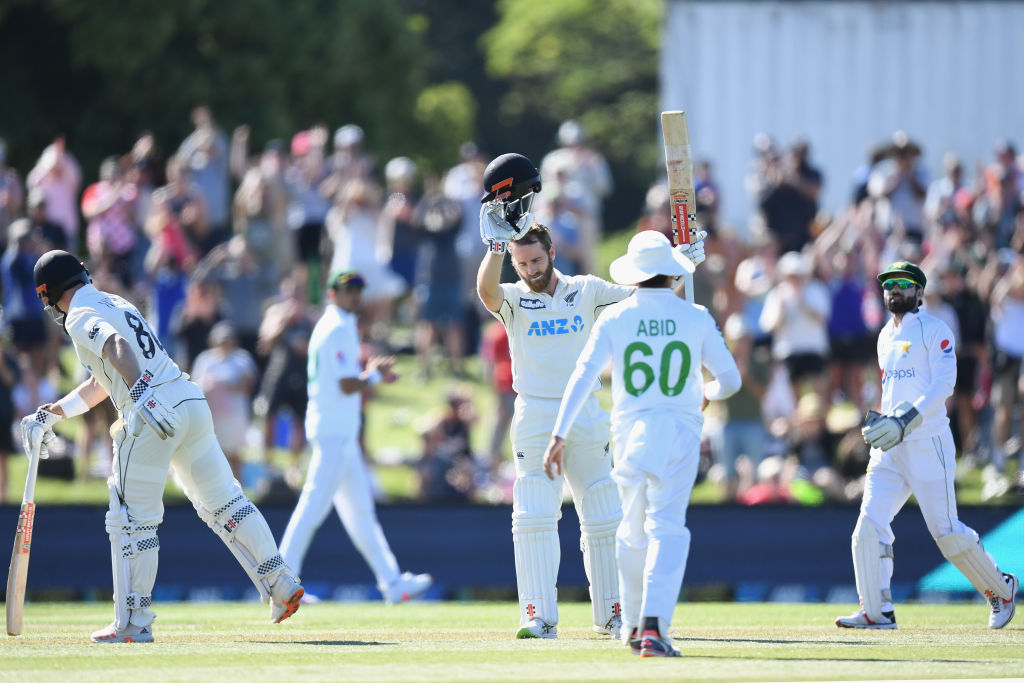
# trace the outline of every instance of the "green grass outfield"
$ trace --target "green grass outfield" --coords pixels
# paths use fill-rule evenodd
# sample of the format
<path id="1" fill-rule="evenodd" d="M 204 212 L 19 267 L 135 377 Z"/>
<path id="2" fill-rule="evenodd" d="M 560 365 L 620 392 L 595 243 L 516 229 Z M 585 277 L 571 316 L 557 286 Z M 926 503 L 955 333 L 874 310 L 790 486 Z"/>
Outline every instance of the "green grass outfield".
<path id="1" fill-rule="evenodd" d="M 283 625 L 270 625 L 266 607 L 257 603 L 160 603 L 154 645 L 89 644 L 88 633 L 110 622 L 109 605 L 45 603 L 27 605 L 24 635 L 0 639 L 0 680 L 34 681 L 245 681 L 337 680 L 352 681 L 439 681 L 674 680 L 745 681 L 964 678 L 1024 676 L 1024 627 L 1020 618 L 1001 631 L 988 631 L 985 604 L 911 605 L 898 607 L 899 631 L 850 631 L 833 627 L 834 616 L 852 611 L 852 605 L 687 603 L 677 606 L 673 634 L 684 657 L 670 660 L 640 659 L 614 640 L 591 633 L 589 604 L 562 604 L 558 640 L 516 641 L 512 636 L 518 612 L 514 603 L 416 603 L 390 607 L 377 603 L 326 602 L 305 606 Z"/>

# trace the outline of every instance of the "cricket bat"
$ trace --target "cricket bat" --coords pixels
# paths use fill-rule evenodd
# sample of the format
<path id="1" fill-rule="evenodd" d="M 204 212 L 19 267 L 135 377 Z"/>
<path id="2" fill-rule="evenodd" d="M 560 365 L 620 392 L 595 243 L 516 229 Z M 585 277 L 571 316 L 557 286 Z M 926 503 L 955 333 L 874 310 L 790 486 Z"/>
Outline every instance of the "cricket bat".
<path id="1" fill-rule="evenodd" d="M 682 111 L 664 111 L 661 115 L 669 193 L 673 240 L 674 246 L 691 243 L 691 236 L 697 232 L 696 207 L 693 166 L 686 113 Z M 684 273 L 686 299 L 690 302 L 694 301 L 692 272 Z"/>
<path id="2" fill-rule="evenodd" d="M 38 453 L 30 458 L 23 499 L 21 506 L 8 577 L 6 596 L 6 623 L 8 636 L 19 636 L 22 631 L 25 595 L 35 513 L 34 494 L 39 460 Z"/>

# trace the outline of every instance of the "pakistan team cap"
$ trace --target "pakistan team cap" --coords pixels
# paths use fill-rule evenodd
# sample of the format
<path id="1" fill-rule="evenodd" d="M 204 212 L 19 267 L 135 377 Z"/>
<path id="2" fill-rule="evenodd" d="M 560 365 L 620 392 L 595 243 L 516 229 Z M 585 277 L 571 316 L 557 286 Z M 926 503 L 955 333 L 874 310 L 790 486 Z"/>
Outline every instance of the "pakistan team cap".
<path id="1" fill-rule="evenodd" d="M 672 247 L 667 237 L 659 231 L 645 230 L 636 234 L 629 242 L 626 254 L 614 260 L 610 265 L 610 275 L 617 283 L 626 285 L 639 283 L 658 275 L 679 276 L 686 272 L 694 273 L 694 265 L 688 258 Z"/>
<path id="2" fill-rule="evenodd" d="M 351 270 L 346 270 L 342 271 L 335 271 L 330 274 L 327 283 L 329 289 L 339 290 L 349 288 L 364 288 L 366 284 L 365 280 L 359 272 Z"/>
<path id="3" fill-rule="evenodd" d="M 907 261 L 898 261 L 893 263 L 876 277 L 881 284 L 891 279 L 907 278 L 916 283 L 918 287 L 923 289 L 926 287 L 927 279 L 921 268 L 917 265 Z"/>

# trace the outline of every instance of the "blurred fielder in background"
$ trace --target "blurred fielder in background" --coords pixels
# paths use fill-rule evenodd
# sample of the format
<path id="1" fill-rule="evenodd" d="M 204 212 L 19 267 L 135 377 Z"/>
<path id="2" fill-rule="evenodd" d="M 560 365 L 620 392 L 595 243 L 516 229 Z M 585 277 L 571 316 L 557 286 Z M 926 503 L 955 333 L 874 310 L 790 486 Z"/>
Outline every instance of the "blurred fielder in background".
<path id="1" fill-rule="evenodd" d="M 690 544 L 690 533 L 686 525 L 686 511 L 698 470 L 704 402 L 727 398 L 740 388 L 741 376 L 717 325 L 706 308 L 680 299 L 671 290 L 672 280 L 695 267 L 661 232 L 643 231 L 632 237 L 626 254 L 611 263 L 611 278 L 621 284 L 637 285 L 636 295 L 609 307 L 595 326 L 568 382 L 544 459 L 544 469 L 550 479 L 561 474 L 566 456 L 565 440 L 610 360 L 612 364 L 612 430 L 615 463 L 611 475 L 621 495 L 623 518 L 617 530 L 616 547 L 622 603 L 622 637 L 633 653 L 646 657 L 679 656 L 667 635 L 682 583 Z M 707 367 L 716 379 L 705 384 L 701 368 Z"/>
<path id="2" fill-rule="evenodd" d="M 835 619 L 838 627 L 869 629 L 897 629 L 890 586 L 893 569 L 893 534 L 891 522 L 913 492 L 929 530 L 944 557 L 962 572 L 990 604 L 989 628 L 1000 629 L 1012 620 L 1019 583 L 1015 575 L 1000 571 L 974 531 L 958 520 L 954 484 L 956 466 L 954 445 L 945 406 L 956 382 L 956 361 L 953 333 L 943 321 L 919 309 L 927 281 L 923 271 L 913 263 L 898 260 L 876 277 L 883 286 L 886 307 L 893 315 L 879 333 L 877 348 L 879 366 L 883 372 L 881 414 L 870 410 L 861 433 L 871 450 L 862 505 L 852 539 L 853 565 L 862 608 L 850 616 Z"/>
<path id="3" fill-rule="evenodd" d="M 566 383 L 593 325 L 604 308 L 631 295 L 634 288 L 613 284 L 592 275 L 565 276 L 553 267 L 555 252 L 547 226 L 535 225 L 529 208 L 541 187 L 539 173 L 530 160 L 520 154 L 505 154 L 494 159 L 486 168 L 480 220 L 481 238 L 488 248 L 477 274 L 477 291 L 482 302 L 507 328 L 511 352 L 514 388 L 517 394 L 511 432 L 516 471 L 513 493 L 513 537 L 520 610 L 519 638 L 557 638 L 556 581 L 561 554 L 557 531 L 563 483 L 561 475 L 550 481 L 543 473 L 543 455 Z M 615 531 L 622 517 L 616 486 L 610 478 L 611 462 L 608 451 L 608 419 L 589 386 L 574 427 L 566 436 L 564 473 L 575 503 L 581 526 L 581 547 L 592 600 L 593 629 L 597 632 L 619 638 L 621 615 L 614 544 Z M 521 281 L 503 285 L 499 279 L 506 251 Z M 703 242 L 697 242 L 689 247 L 703 259 Z"/>
<path id="4" fill-rule="evenodd" d="M 265 602 L 271 602 L 271 620 L 277 624 L 297 611 L 304 591 L 297 577 L 283 561 L 266 521 L 238 484 L 216 439 L 211 414 L 202 391 L 176 365 L 139 311 L 124 299 L 95 289 L 83 264 L 69 252 L 54 250 L 41 255 L 34 268 L 35 284 L 44 306 L 70 337 L 79 360 L 92 376 L 56 403 L 43 405 L 21 421 L 26 443 L 46 457 L 46 444 L 53 439 L 52 425 L 62 419 L 83 414 L 109 396 L 121 415 L 110 430 L 114 442 L 113 473 L 109 481 L 110 508 L 104 521 L 110 538 L 114 587 L 115 619 L 109 626 L 92 634 L 93 642 L 153 642 L 152 591 L 156 578 L 159 543 L 156 531 L 163 517 L 162 493 L 171 467 L 201 518 L 221 537 L 255 584 Z"/>
<path id="5" fill-rule="evenodd" d="M 287 562 L 300 570 L 313 536 L 333 505 L 353 543 L 370 566 L 384 599 L 391 604 L 417 598 L 429 588 L 433 580 L 430 575 L 401 572 L 377 519 L 370 478 L 359 442 L 362 392 L 382 381 L 392 381 L 397 377 L 390 371 L 396 359 L 391 356 L 372 356 L 362 368 L 356 313 L 360 308 L 365 279 L 355 271 L 333 272 L 328 280 L 327 305 L 310 338 L 307 373 L 308 403 L 305 420 L 306 435 L 313 449 L 302 493 L 281 540 L 281 552 Z"/>

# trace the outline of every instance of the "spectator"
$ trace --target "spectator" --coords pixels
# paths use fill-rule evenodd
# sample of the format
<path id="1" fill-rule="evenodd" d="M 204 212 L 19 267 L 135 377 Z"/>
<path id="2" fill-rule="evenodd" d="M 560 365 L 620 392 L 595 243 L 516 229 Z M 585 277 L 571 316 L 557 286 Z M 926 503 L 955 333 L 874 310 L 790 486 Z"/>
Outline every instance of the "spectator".
<path id="1" fill-rule="evenodd" d="M 12 429 L 15 418 L 13 392 L 20 379 L 20 372 L 16 358 L 9 353 L 8 346 L 9 342 L 5 333 L 0 344 L 0 389 L 0 504 L 7 504 L 8 468 L 8 457 L 17 450 L 14 445 L 12 437 Z"/>
<path id="2" fill-rule="evenodd" d="M 64 249 L 68 246 L 67 235 L 63 227 L 47 218 L 46 193 L 40 188 L 35 188 L 29 192 L 27 207 L 27 218 L 31 230 L 39 243 L 39 251 L 43 253 L 52 249 Z"/>
<path id="3" fill-rule="evenodd" d="M 138 198 L 138 189 L 134 184 L 127 182 L 117 159 L 109 156 L 100 165 L 98 182 L 88 186 L 83 194 L 81 203 L 82 213 L 88 221 L 86 233 L 86 242 L 90 258 L 95 267 L 101 263 L 118 277 L 123 288 L 130 288 L 137 278 L 134 259 L 135 248 L 138 240 L 138 227 L 133 223 L 134 205 Z"/>
<path id="4" fill-rule="evenodd" d="M 233 204 L 234 232 L 244 238 L 247 248 L 254 256 L 260 267 L 270 277 L 277 279 L 290 271 L 293 262 L 294 238 L 286 222 L 289 200 L 288 190 L 285 180 L 284 158 L 278 140 L 266 145 L 257 162 L 244 171 L 241 183 L 235 195 Z M 316 245 L 319 252 L 319 240 Z"/>
<path id="5" fill-rule="evenodd" d="M 993 345 L 993 384 L 992 401 L 995 408 L 995 445 L 991 464 L 999 475 L 1003 472 L 1006 455 L 1015 455 L 1006 451 L 1021 451 L 1021 433 L 1019 429 L 1012 443 L 1008 444 L 1011 428 L 1021 404 L 1020 380 L 1024 353 L 1024 255 L 1018 254 L 1003 276 L 999 278 L 992 293 Z"/>
<path id="6" fill-rule="evenodd" d="M 656 230 L 666 236 L 670 241 L 674 239 L 673 235 L 670 208 L 670 196 L 667 184 L 661 178 L 649 187 L 645 196 L 644 212 L 638 222 L 637 230 Z"/>
<path id="7" fill-rule="evenodd" d="M 828 394 L 834 402 L 848 400 L 859 406 L 864 401 L 863 382 L 868 362 L 874 357 L 874 339 L 867 326 L 863 312 L 866 298 L 873 295 L 865 286 L 865 274 L 856 255 L 840 249 L 833 252 L 829 270 L 831 274 L 828 283 L 831 297 L 828 325 L 830 360 L 831 390 Z"/>
<path id="8" fill-rule="evenodd" d="M 578 121 L 570 119 L 560 125 L 557 138 L 559 147 L 546 155 L 540 165 L 541 180 L 547 191 L 544 196 L 567 198 L 578 206 L 580 211 L 580 267 L 582 273 L 589 274 L 594 273 L 597 245 L 602 232 L 602 201 L 612 193 L 613 185 L 610 168 L 605 158 L 588 143 L 585 129 Z"/>
<path id="9" fill-rule="evenodd" d="M 321 244 L 324 236 L 326 218 L 331 207 L 331 203 L 341 186 L 332 183 L 328 177 L 330 170 L 324 158 L 327 131 L 320 126 L 309 130 L 297 132 L 291 140 L 292 163 L 285 172 L 285 181 L 290 197 L 287 215 L 287 223 L 294 235 L 294 248 L 299 264 L 299 286 L 307 291 L 306 298 L 311 302 L 320 302 L 322 270 Z"/>
<path id="10" fill-rule="evenodd" d="M 432 354 L 437 340 L 441 341 L 447 373 L 459 377 L 464 376 L 464 336 L 460 286 L 462 279 L 456 247 L 456 242 L 462 219 L 462 208 L 458 203 L 440 194 L 427 195 L 415 210 L 414 222 L 419 228 L 419 252 L 416 259 L 417 267 L 415 294 L 418 310 L 415 335 L 415 343 L 421 375 L 428 379 L 433 371 Z"/>
<path id="11" fill-rule="evenodd" d="M 386 248 L 390 253 L 390 268 L 402 278 L 408 287 L 412 287 L 415 281 L 416 263 L 418 248 L 418 238 L 414 218 L 419 200 L 417 189 L 418 170 L 414 162 L 407 157 L 395 157 L 389 161 L 385 167 L 386 190 L 387 196 L 381 215 L 382 237 Z"/>
<path id="12" fill-rule="evenodd" d="M 472 498 L 475 469 L 470 443 L 470 427 L 476 419 L 468 394 L 460 391 L 450 391 L 447 397 L 444 413 L 440 417 L 424 435 L 424 448 L 422 456 L 416 466 L 418 477 L 418 499 L 423 502 L 467 502 Z"/>
<path id="13" fill-rule="evenodd" d="M 942 271 L 940 283 L 945 293 L 945 297 L 955 311 L 960 337 L 957 341 L 957 379 L 954 387 L 953 398 L 956 417 L 953 421 L 961 454 L 967 456 L 968 461 L 976 460 L 978 441 L 975 433 L 976 413 L 973 403 L 975 396 L 979 389 L 979 378 L 988 366 L 986 342 L 986 330 L 988 326 L 988 312 L 987 305 L 973 288 L 968 286 L 966 280 L 967 270 L 966 265 L 956 264 Z"/>
<path id="14" fill-rule="evenodd" d="M 775 359 L 785 365 L 795 394 L 800 397 L 802 382 L 809 380 L 817 393 L 824 393 L 823 376 L 829 353 L 827 327 L 827 321 L 830 314 L 830 296 L 827 288 L 813 277 L 807 258 L 796 252 L 788 252 L 779 259 L 777 271 L 782 279 L 769 291 L 759 320 L 761 329 L 772 334 L 772 352 Z"/>
<path id="15" fill-rule="evenodd" d="M 817 213 L 818 199 L 822 185 L 822 174 L 807 162 L 808 150 L 807 143 L 799 139 L 782 160 L 774 149 L 769 148 L 764 153 L 763 180 L 758 198 L 759 208 L 764 216 L 767 228 L 776 240 L 781 251 L 801 251 L 811 239 L 811 227 Z"/>
<path id="16" fill-rule="evenodd" d="M 922 243 L 925 229 L 924 202 L 927 191 L 927 177 L 919 162 L 922 152 L 920 146 L 909 139 L 905 132 L 897 131 L 893 136 L 892 145 L 885 150 L 886 159 L 875 166 L 868 181 L 868 192 L 876 201 L 876 219 L 891 246 L 906 241 L 918 245 Z"/>
<path id="17" fill-rule="evenodd" d="M 458 254 L 460 271 L 462 278 L 460 300 L 464 308 L 471 304 L 474 311 L 476 298 L 470 294 L 475 291 L 475 268 L 478 254 L 479 236 L 479 225 L 480 191 L 486 161 L 475 143 L 467 142 L 461 145 L 459 151 L 460 163 L 450 169 L 444 177 L 442 188 L 444 196 L 459 203 L 462 211 L 462 221 L 456 240 L 456 249 Z"/>
<path id="18" fill-rule="evenodd" d="M 742 381 L 740 390 L 722 402 L 721 428 L 713 440 L 713 454 L 716 464 L 721 468 L 725 500 L 731 501 L 736 499 L 739 485 L 739 476 L 736 467 L 737 460 L 742 456 L 746 457 L 752 467 L 756 468 L 763 459 L 767 437 L 761 409 L 761 402 L 765 396 L 771 372 L 771 359 L 767 347 L 753 347 L 754 336 L 740 313 L 734 313 L 725 322 L 724 335 L 731 353 L 736 360 Z"/>
<path id="19" fill-rule="evenodd" d="M 496 395 L 496 407 L 490 432 L 487 465 L 492 474 L 497 474 L 498 469 L 504 460 L 504 454 L 508 431 L 513 416 L 516 393 L 513 388 L 511 357 L 508 338 L 504 325 L 497 321 L 491 321 L 484 331 L 480 352 L 480 356 L 485 368 L 484 375 Z"/>
<path id="20" fill-rule="evenodd" d="M 956 195 L 964 186 L 962 163 L 954 153 L 947 153 L 943 158 L 943 176 L 933 181 L 929 186 L 925 197 L 924 208 L 925 216 L 928 221 L 934 223 L 946 216 L 954 214 L 954 199 Z"/>
<path id="21" fill-rule="evenodd" d="M 199 280 L 195 280 L 188 283 L 184 299 L 177 307 L 172 315 L 169 328 L 177 347 L 174 356 L 183 371 L 189 371 L 196 357 L 206 348 L 209 334 L 214 324 L 224 318 L 220 289 L 215 283 Z"/>
<path id="22" fill-rule="evenodd" d="M 235 478 L 241 480 L 241 456 L 251 422 L 251 395 L 258 377 L 258 372 L 252 356 L 245 350 L 238 347 L 238 337 L 232 324 L 225 320 L 214 325 L 210 332 L 208 343 L 210 348 L 199 354 L 193 365 L 191 375 L 205 395 L 214 419 L 214 430 L 218 440 L 227 457 Z"/>
<path id="23" fill-rule="evenodd" d="M 788 504 L 794 502 L 789 491 L 789 482 L 791 478 L 793 468 L 789 466 L 782 456 L 774 455 L 763 459 L 755 468 L 747 458 L 741 458 L 739 462 L 740 468 L 741 488 L 736 501 L 743 505 L 751 506 L 767 504 Z M 753 480 L 756 472 L 756 481 Z M 742 485 L 746 482 L 747 486 Z"/>
<path id="24" fill-rule="evenodd" d="M 217 125 L 208 106 L 200 105 L 192 109 L 191 120 L 195 128 L 180 145 L 177 154 L 185 167 L 189 169 L 189 176 L 196 185 L 204 201 L 209 228 L 202 237 L 198 245 L 203 252 L 209 251 L 214 246 L 227 239 L 230 233 L 230 199 L 229 142 L 226 134 Z"/>
<path id="25" fill-rule="evenodd" d="M 137 188 L 138 193 L 133 220 L 136 225 L 144 226 L 148 217 L 153 194 L 160 187 L 166 185 L 166 162 L 155 140 L 153 133 L 149 131 L 143 131 L 136 140 L 128 157 L 130 165 L 126 173 L 126 180 Z"/>
<path id="26" fill-rule="evenodd" d="M 79 221 L 78 206 L 78 193 L 81 183 L 81 171 L 77 161 L 67 148 L 64 136 L 59 134 L 44 150 L 36 164 L 26 177 L 29 189 L 39 188 L 45 193 L 47 218 L 61 226 L 66 236 L 68 245 L 75 249 L 78 244 Z"/>
<path id="27" fill-rule="evenodd" d="M 35 262 L 39 255 L 38 244 L 27 220 L 18 220 L 11 225 L 8 235 L 8 245 L 0 261 L 0 279 L 2 283 L 3 305 L 2 309 L 4 325 L 11 330 L 13 346 L 20 352 L 28 355 L 32 360 L 32 365 L 37 373 L 45 373 L 49 366 L 49 355 L 46 343 L 48 336 L 44 318 L 45 314 L 37 294 L 33 272 Z"/>
<path id="28" fill-rule="evenodd" d="M 150 213 L 147 219 L 147 228 L 155 215 L 161 218 L 156 222 L 161 228 L 173 218 L 187 242 L 189 251 L 199 256 L 204 255 L 212 242 L 208 212 L 206 202 L 198 185 L 192 181 L 188 167 L 177 157 L 172 157 L 167 163 L 166 170 L 167 184 L 153 192 Z M 148 231 L 153 240 L 153 231 Z"/>
<path id="29" fill-rule="evenodd" d="M 333 137 L 334 151 L 329 160 L 328 165 L 334 187 L 333 192 L 341 191 L 350 180 L 357 179 L 368 179 L 372 177 L 376 163 L 374 158 L 364 150 L 365 134 L 362 128 L 355 124 L 346 124 L 337 129 Z"/>
<path id="30" fill-rule="evenodd" d="M 20 176 L 16 170 L 7 166 L 7 148 L 6 141 L 0 138 L 0 248 L 6 248 L 8 227 L 12 221 L 21 215 L 22 208 L 24 201 L 24 188 Z"/>
<path id="31" fill-rule="evenodd" d="M 295 279 L 287 277 L 280 283 L 280 296 L 267 307 L 259 332 L 257 351 L 267 358 L 266 367 L 254 405 L 254 414 L 264 420 L 264 462 L 270 463 L 270 451 L 276 444 L 278 414 L 288 413 L 288 445 L 291 457 L 285 480 L 295 488 L 301 485 L 302 474 L 299 467 L 304 443 L 304 422 L 307 403 L 306 389 L 308 345 L 313 326 L 310 314 L 303 299 L 303 293 Z"/>

